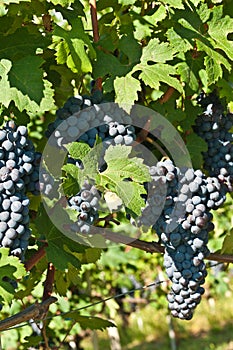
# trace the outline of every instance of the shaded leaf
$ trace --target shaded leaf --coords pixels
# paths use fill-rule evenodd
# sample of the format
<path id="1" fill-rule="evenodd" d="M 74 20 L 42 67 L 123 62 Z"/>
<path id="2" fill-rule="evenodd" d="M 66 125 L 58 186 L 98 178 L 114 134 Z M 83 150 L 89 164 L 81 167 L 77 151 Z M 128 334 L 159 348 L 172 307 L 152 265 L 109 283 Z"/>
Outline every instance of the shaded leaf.
<path id="1" fill-rule="evenodd" d="M 107 328 L 108 327 L 115 327 L 115 324 L 107 320 L 102 319 L 98 317 L 89 316 L 85 316 L 81 315 L 77 312 L 69 312 L 67 313 L 66 314 L 66 318 L 69 318 L 74 320 L 78 322 L 80 325 L 82 329 L 88 329 L 95 330 L 93 329 L 103 330 Z"/>
<path id="2" fill-rule="evenodd" d="M 41 57 L 28 55 L 28 56 L 24 57 L 21 59 L 14 62 L 12 67 L 9 73 L 9 79 L 11 87 L 14 87 L 19 90 L 23 94 L 29 96 L 30 100 L 34 100 L 39 105 L 43 97 L 44 84 L 43 83 L 43 72 L 40 67 L 44 61 L 40 58 Z"/>
<path id="3" fill-rule="evenodd" d="M 81 264 L 75 253 L 79 253 L 84 251 L 84 247 L 74 241 L 73 241 L 66 236 L 62 234 L 54 227 L 47 235 L 48 247 L 46 247 L 46 253 L 48 261 L 51 261 L 58 270 L 65 270 L 68 266 L 69 263 L 75 267 L 80 269 Z"/>
<path id="4" fill-rule="evenodd" d="M 17 29 L 14 33 L 2 36 L 1 39 L 1 43 L 0 54 L 1 58 L 5 58 L 10 60 L 14 62 L 21 59 L 26 56 L 35 55 L 37 49 L 39 48 L 43 49 L 48 46 L 50 42 L 48 38 L 42 36 L 39 32 L 36 34 L 31 34 L 26 27 L 22 27 Z"/>
<path id="5" fill-rule="evenodd" d="M 161 3 L 163 3 L 168 6 L 179 9 L 183 9 L 184 8 L 183 1 L 181 0 L 161 0 Z"/>
<path id="6" fill-rule="evenodd" d="M 224 239 L 221 251 L 222 254 L 233 254 L 233 229 L 231 229 L 230 232 L 227 232 Z"/>
<path id="7" fill-rule="evenodd" d="M 12 256 L 9 255 L 9 248 L 0 248 L 0 300 L 5 302 L 9 304 L 12 300 L 14 296 L 14 288 L 10 282 L 8 281 L 19 279 L 26 275 L 26 271 L 24 266 L 20 260 L 16 257 Z M 7 277 L 7 280 L 4 280 L 5 277 Z"/>
<path id="8" fill-rule="evenodd" d="M 70 19 L 70 22 L 73 28 L 69 31 L 64 29 L 59 26 L 55 26 L 54 33 L 55 37 L 54 38 L 56 54 L 58 63 L 66 63 L 69 68 L 74 72 L 92 72 L 92 67 L 89 56 L 94 59 L 95 55 L 95 52 L 91 44 L 90 40 L 88 36 L 85 32 L 81 18 Z"/>
<path id="9" fill-rule="evenodd" d="M 202 152 L 204 152 L 207 150 L 207 146 L 206 142 L 197 135 L 195 133 L 191 133 L 187 138 L 186 146 L 188 150 L 191 157 L 192 163 L 194 168 L 201 168 L 203 161 Z"/>

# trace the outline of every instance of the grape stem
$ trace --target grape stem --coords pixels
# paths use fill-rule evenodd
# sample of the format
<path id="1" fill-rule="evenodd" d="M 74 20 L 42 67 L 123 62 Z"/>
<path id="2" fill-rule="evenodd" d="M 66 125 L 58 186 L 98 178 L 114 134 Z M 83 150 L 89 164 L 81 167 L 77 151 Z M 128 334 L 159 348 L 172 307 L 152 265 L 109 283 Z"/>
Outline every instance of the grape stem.
<path id="1" fill-rule="evenodd" d="M 102 218 L 99 218 L 97 221 L 97 223 L 98 223 L 102 221 L 105 221 L 105 224 L 106 225 L 110 222 L 112 222 L 116 224 L 116 225 L 120 225 L 120 222 L 115 219 L 114 220 L 113 214 L 110 214 Z M 107 226 L 105 226 L 103 226 L 105 227 Z"/>
<path id="2" fill-rule="evenodd" d="M 167 91 L 164 94 L 159 100 L 159 103 L 162 104 L 166 103 L 172 96 L 175 90 L 173 87 L 169 87 Z"/>
<path id="3" fill-rule="evenodd" d="M 167 153 L 166 153 L 160 145 L 155 141 L 149 137 L 147 137 L 146 140 L 147 141 L 157 148 L 164 157 L 168 157 Z"/>
<path id="4" fill-rule="evenodd" d="M 163 254 L 165 249 L 163 246 L 156 242 L 149 242 L 138 239 L 134 239 L 134 240 L 130 237 L 122 235 L 118 233 L 110 232 L 112 233 L 104 233 L 103 235 L 108 239 L 116 243 L 119 243 L 127 245 L 147 252 L 152 254 L 155 253 L 159 253 Z M 226 254 L 210 253 L 208 257 L 204 259 L 220 262 L 229 263 L 233 263 L 233 256 L 231 255 Z"/>
<path id="5" fill-rule="evenodd" d="M 149 132 L 149 128 L 151 123 L 151 119 L 149 118 L 141 131 L 138 133 L 137 138 L 134 144 L 136 144 L 144 142 L 148 136 Z"/>
<path id="6" fill-rule="evenodd" d="M 93 40 L 96 44 L 98 42 L 100 37 L 99 38 L 98 22 L 97 13 L 96 0 L 91 0 L 89 1 L 90 7 L 91 18 L 92 24 L 93 36 Z M 101 91 L 102 91 L 102 78 L 100 77 L 96 79 L 95 85 L 95 89 Z"/>
<path id="7" fill-rule="evenodd" d="M 91 0 L 89 1 L 90 5 L 91 16 L 92 24 L 93 34 L 93 38 L 94 42 L 98 42 L 99 40 L 98 22 L 97 15 L 96 0 Z"/>

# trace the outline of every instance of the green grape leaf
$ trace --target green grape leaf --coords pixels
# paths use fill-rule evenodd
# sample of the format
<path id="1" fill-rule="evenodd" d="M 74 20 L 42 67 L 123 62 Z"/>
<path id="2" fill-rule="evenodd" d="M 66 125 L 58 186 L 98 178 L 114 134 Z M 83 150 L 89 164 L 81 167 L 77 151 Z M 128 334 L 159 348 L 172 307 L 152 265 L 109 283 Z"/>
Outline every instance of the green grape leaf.
<path id="1" fill-rule="evenodd" d="M 66 170 L 67 170 L 67 174 L 66 175 L 63 179 L 62 185 L 61 185 L 65 195 L 67 196 L 71 196 L 77 194 L 80 189 L 80 187 L 78 181 L 77 182 L 78 177 L 75 176 L 77 175 L 73 176 L 69 174 L 70 164 L 68 164 L 63 167 L 65 171 Z M 74 166 L 75 168 L 75 165 Z"/>
<path id="2" fill-rule="evenodd" d="M 208 45 L 207 45 L 201 41 L 197 40 L 197 49 L 201 51 L 203 51 L 208 55 L 209 59 L 205 58 L 206 72 L 209 85 L 214 81 L 222 77 L 223 71 L 221 65 L 225 66 L 225 68 L 229 71 L 231 70 L 231 66 L 227 59 L 217 51 L 213 49 Z"/>
<path id="3" fill-rule="evenodd" d="M 3 59 L 0 62 L 0 101 L 7 109 L 12 99 L 11 95 L 11 91 L 10 84 L 8 80 L 8 73 L 10 70 L 12 66 L 12 64 L 9 60 Z"/>
<path id="4" fill-rule="evenodd" d="M 2 5 L 8 5 L 12 3 L 17 4 L 19 4 L 21 2 L 31 2 L 31 0 L 2 0 L 0 4 L 0 5 L 4 4 Z"/>
<path id="5" fill-rule="evenodd" d="M 78 179 L 80 170 L 75 164 L 65 164 L 64 166 L 63 164 L 62 170 L 64 170 L 67 174 L 71 175 L 74 179 Z"/>
<path id="6" fill-rule="evenodd" d="M 11 101 L 15 101 L 14 102 L 16 106 L 21 112 L 25 109 L 28 112 L 35 114 L 40 112 L 42 113 L 46 111 L 51 110 L 54 106 L 53 94 L 54 94 L 51 83 L 45 80 L 41 80 L 44 89 L 43 92 L 43 96 L 41 100 L 39 105 L 34 101 L 29 98 L 29 96 L 23 95 L 23 93 L 15 87 L 11 87 L 8 78 L 8 74 L 12 67 L 12 62 L 3 58 L 0 62 L 0 101 L 7 109 Z M 28 87 L 30 91 L 30 86 L 28 86 Z"/>
<path id="7" fill-rule="evenodd" d="M 70 266 L 67 272 L 67 277 L 70 282 L 71 283 L 76 286 L 77 284 L 81 282 L 81 279 L 79 275 L 79 270 L 74 267 L 75 266 L 71 265 Z"/>
<path id="8" fill-rule="evenodd" d="M 177 64 L 177 72 L 180 76 L 183 82 L 193 91 L 198 91 L 199 87 L 199 83 L 198 79 L 194 73 L 193 68 L 194 67 L 190 64 L 191 63 L 187 61 L 185 62 L 181 62 Z"/>
<path id="9" fill-rule="evenodd" d="M 179 80 L 172 76 L 173 75 L 177 75 L 177 73 L 176 68 L 167 64 L 157 63 L 159 64 L 150 65 L 146 65 L 140 64 L 136 66 L 134 70 L 140 70 L 142 71 L 139 77 L 140 78 L 144 81 L 144 83 L 154 89 L 159 90 L 160 84 L 160 82 L 166 83 L 168 85 L 174 88 L 181 93 L 183 92 L 183 88 Z"/>
<path id="10" fill-rule="evenodd" d="M 140 195 L 145 193 L 145 189 L 142 183 L 150 180 L 150 177 L 147 166 L 143 164 L 143 160 L 139 158 L 130 158 L 131 147 L 118 145 L 116 146 L 110 146 L 107 150 L 105 156 L 105 160 L 108 166 L 104 172 L 100 173 L 97 179 L 97 184 L 111 191 L 116 193 L 121 199 L 126 206 L 138 215 L 141 213 L 141 208 L 144 203 Z"/>
<path id="11" fill-rule="evenodd" d="M 232 101 L 232 90 L 231 81 L 233 81 L 233 72 L 232 72 L 228 79 L 222 79 L 218 82 L 219 90 L 219 94 L 220 98 L 226 98 L 226 99 L 228 103 Z"/>
<path id="12" fill-rule="evenodd" d="M 229 71 L 231 70 L 231 65 L 221 52 L 216 50 L 216 43 L 211 36 L 209 38 L 206 34 L 205 37 L 200 30 L 200 28 L 203 24 L 202 21 L 207 19 L 206 7 L 205 6 L 201 9 L 206 13 L 200 15 L 201 8 L 198 13 L 194 10 L 192 14 L 188 10 L 184 12 L 182 17 L 177 17 L 177 22 L 182 26 L 175 25 L 175 31 L 183 38 L 184 38 L 194 45 L 196 45 L 197 51 L 205 53 L 205 57 L 204 61 L 205 67 L 205 72 L 200 68 L 200 75 L 204 85 L 206 86 L 210 85 L 215 82 L 222 77 L 223 71 L 222 65 Z M 224 22 L 221 17 L 220 10 L 214 10 L 214 15 L 212 20 L 208 24 L 219 22 L 218 27 L 224 26 Z M 229 34 L 228 20 L 226 26 Z M 210 36 L 209 29 L 208 29 L 208 33 Z M 206 78 L 206 83 L 203 82 Z M 231 41 L 228 41 L 230 44 L 231 46 Z M 223 33 L 226 35 L 226 32 Z"/>
<path id="13" fill-rule="evenodd" d="M 177 75 L 176 68 L 172 66 L 164 63 L 167 61 L 173 59 L 174 55 L 174 48 L 167 43 L 160 43 L 158 39 L 155 38 L 150 40 L 149 44 L 143 49 L 142 56 L 139 64 L 134 67 L 133 72 L 140 70 L 141 72 L 139 78 L 143 80 L 145 84 L 159 91 L 160 83 L 161 82 L 165 83 L 182 93 L 183 89 L 181 83 L 172 75 Z M 148 64 L 152 62 L 157 62 L 154 64 Z"/>
<path id="14" fill-rule="evenodd" d="M 222 254 L 233 254 L 233 229 L 231 229 L 230 232 L 227 232 L 224 239 L 221 251 Z"/>
<path id="15" fill-rule="evenodd" d="M 63 271 L 67 268 L 69 263 L 75 267 L 79 269 L 81 265 L 80 261 L 76 254 L 84 251 L 85 248 L 76 242 L 72 240 L 66 236 L 62 234 L 54 227 L 47 235 L 48 247 L 46 247 L 46 253 L 48 261 L 51 261 L 57 269 Z"/>
<path id="16" fill-rule="evenodd" d="M 46 258 L 47 257 L 44 257 L 35 265 L 33 269 L 33 273 L 31 273 L 22 280 L 21 280 L 20 284 L 24 286 L 23 287 L 15 293 L 15 299 L 20 300 L 21 300 L 29 295 L 31 295 L 32 291 L 36 288 L 43 272 L 47 273 L 46 272 L 48 266 L 48 262 Z M 36 250 L 32 250 L 31 253 L 36 253 Z"/>
<path id="17" fill-rule="evenodd" d="M 113 145 L 115 146 L 110 145 L 105 154 L 104 158 L 108 165 L 109 170 L 112 166 L 114 168 L 110 170 L 112 174 L 113 173 L 122 180 L 128 178 L 134 181 L 140 182 L 144 182 L 150 180 L 150 176 L 149 174 L 148 167 L 143 163 L 143 159 L 139 158 L 130 158 L 130 154 L 133 147 L 122 145 Z"/>
<path id="18" fill-rule="evenodd" d="M 131 182 L 126 182 L 120 181 L 122 182 L 118 182 L 117 193 L 118 195 L 122 200 L 127 208 L 137 215 L 140 215 L 142 208 L 146 205 L 144 199 L 140 196 L 147 193 L 144 187 L 144 186 L 137 184 L 139 183 Z"/>
<path id="19" fill-rule="evenodd" d="M 67 42 L 66 41 L 62 41 L 57 44 L 56 48 L 57 54 L 56 52 L 57 62 L 59 64 L 65 64 L 68 58 L 69 51 L 69 47 Z"/>
<path id="20" fill-rule="evenodd" d="M 63 227 L 65 231 L 65 224 L 69 225 L 72 222 L 69 215 L 59 206 L 54 207 L 48 215 L 43 205 L 42 204 L 38 215 L 35 221 L 36 226 L 39 234 L 46 237 L 48 243 L 48 247 L 46 247 L 46 254 L 48 261 L 53 262 L 56 268 L 62 271 L 68 268 L 68 263 L 79 269 L 80 267 L 80 262 L 78 256 L 78 254 L 85 252 L 86 247 L 77 242 L 74 236 L 74 240 L 63 234 L 54 226 L 53 222 L 55 221 L 58 227 Z M 77 212 L 76 215 L 77 218 Z"/>
<path id="21" fill-rule="evenodd" d="M 192 49 L 193 47 L 188 40 L 177 33 L 173 27 L 167 30 L 166 35 L 168 39 L 170 46 L 174 48 L 177 52 L 184 53 Z"/>
<path id="22" fill-rule="evenodd" d="M 44 86 L 43 97 L 41 101 L 39 106 L 34 102 L 32 102 L 35 107 L 32 109 L 32 113 L 35 114 L 42 114 L 47 111 L 49 111 L 53 109 L 55 109 L 54 92 L 51 82 L 45 79 L 43 79 Z"/>
<path id="23" fill-rule="evenodd" d="M 141 55 L 141 60 L 140 60 L 143 65 L 148 63 L 147 62 L 149 61 L 159 63 L 164 63 L 168 61 L 173 59 L 174 53 L 174 48 L 167 43 L 160 43 L 158 39 L 154 38 L 149 41 L 148 45 L 143 48 L 142 57 Z"/>
<path id="24" fill-rule="evenodd" d="M 98 260 L 100 259 L 102 253 L 102 249 L 98 248 L 87 248 L 84 253 L 80 256 L 80 260 L 82 264 L 94 263 Z"/>
<path id="25" fill-rule="evenodd" d="M 108 327 L 117 327 L 113 323 L 107 320 L 102 319 L 98 317 L 91 316 L 87 316 L 81 315 L 77 312 L 70 312 L 66 313 L 66 318 L 74 320 L 79 323 L 82 329 L 88 329 L 95 330 L 95 329 L 99 330 L 103 330 L 107 328 Z"/>
<path id="26" fill-rule="evenodd" d="M 197 135 L 195 133 L 191 133 L 189 136 L 188 134 L 186 146 L 189 152 L 192 162 L 193 167 L 196 168 L 201 168 L 203 161 L 202 152 L 208 151 L 207 150 L 207 146 L 206 142 Z"/>
<path id="27" fill-rule="evenodd" d="M 214 84 L 218 79 L 222 77 L 223 72 L 221 66 L 222 65 L 216 64 L 216 63 L 211 57 L 207 56 L 204 58 L 204 62 L 206 69 L 206 71 L 208 82 L 209 85 Z"/>
<path id="28" fill-rule="evenodd" d="M 29 96 L 30 100 L 34 100 L 39 105 L 43 97 L 44 84 L 43 83 L 43 72 L 40 67 L 44 61 L 40 57 L 28 55 L 28 56 L 22 58 L 13 63 L 13 65 L 9 73 L 9 77 L 10 85 L 18 90 L 23 94 Z"/>
<path id="29" fill-rule="evenodd" d="M 132 66 L 133 65 L 123 65 L 118 59 L 118 58 L 111 54 L 108 54 L 102 51 L 98 50 L 97 51 L 96 56 L 97 54 L 96 60 L 93 65 L 93 75 L 94 79 L 96 79 L 101 76 L 102 77 L 108 76 L 108 84 L 109 86 L 107 91 L 109 91 L 113 90 L 114 86 L 113 87 L 115 76 L 120 77 L 124 76 L 131 70 Z"/>
<path id="30" fill-rule="evenodd" d="M 183 1 L 181 0 L 161 0 L 161 4 L 162 3 L 170 7 L 176 8 L 179 9 L 184 9 Z"/>
<path id="31" fill-rule="evenodd" d="M 63 271 L 56 270 L 55 273 L 55 277 L 54 279 L 55 283 L 55 287 L 57 292 L 60 296 L 66 296 L 68 288 L 69 288 L 70 283 L 68 279 L 66 279 L 66 273 L 65 275 Z M 72 264 L 71 266 L 73 266 Z"/>
<path id="32" fill-rule="evenodd" d="M 36 227 L 38 232 L 41 236 L 44 236 L 46 232 L 48 232 L 53 228 L 53 224 L 48 215 L 43 204 L 41 203 L 40 207 L 38 209 L 37 215 L 34 221 Z"/>
<path id="33" fill-rule="evenodd" d="M 24 349 L 28 349 L 38 346 L 38 345 L 42 340 L 43 342 L 43 337 L 38 335 L 32 334 L 32 335 L 24 337 L 24 347 L 25 345 Z"/>
<path id="34" fill-rule="evenodd" d="M 209 29 L 208 27 L 208 32 L 211 37 L 215 42 L 214 46 L 215 50 L 218 48 L 222 50 L 232 61 L 233 59 L 233 41 L 228 38 L 229 34 L 233 33 L 233 19 L 228 16 L 221 18 L 222 12 L 222 8 L 220 7 L 214 7 L 213 10 L 213 17 L 208 23 Z"/>
<path id="35" fill-rule="evenodd" d="M 180 121 L 184 120 L 186 116 L 184 112 L 180 109 L 174 109 L 174 102 L 175 96 L 173 100 L 173 98 L 168 101 L 164 104 L 159 104 L 156 102 L 151 104 L 151 107 L 155 109 L 155 111 L 161 114 L 162 115 L 174 125 L 179 124 L 180 124 Z M 170 139 L 170 134 L 169 137 Z"/>
<path id="36" fill-rule="evenodd" d="M 9 304 L 12 300 L 14 296 L 14 288 L 9 282 L 10 279 L 13 280 L 19 279 L 26 275 L 26 271 L 24 266 L 17 257 L 11 256 L 9 254 L 9 248 L 0 248 L 0 299 L 1 303 L 3 301 Z M 6 276 L 9 280 L 5 281 L 4 279 Z"/>
<path id="37" fill-rule="evenodd" d="M 26 27 L 21 27 L 17 29 L 14 33 L 1 36 L 1 58 L 9 59 L 14 62 L 30 55 L 34 56 L 38 47 L 42 49 L 46 48 L 50 42 L 48 38 L 44 37 L 40 33 L 35 34 L 31 34 Z"/>
<path id="38" fill-rule="evenodd" d="M 73 3 L 75 0 L 51 0 L 49 1 L 55 5 L 60 5 L 64 7 L 66 7 Z"/>
<path id="39" fill-rule="evenodd" d="M 154 26 L 157 26 L 157 23 L 163 20 L 167 17 L 167 12 L 166 7 L 161 4 L 156 11 L 149 15 L 145 15 L 143 18 L 144 20 Z M 144 27 L 147 27 L 145 23 L 144 22 Z"/>
<path id="40" fill-rule="evenodd" d="M 129 74 L 124 77 L 117 77 L 114 81 L 114 87 L 116 95 L 115 102 L 119 104 L 120 107 L 124 107 L 124 109 L 128 112 L 130 112 L 130 110 L 134 102 L 138 100 L 138 96 L 137 92 L 141 91 L 141 85 L 139 81 L 131 76 L 130 74 Z"/>
<path id="41" fill-rule="evenodd" d="M 122 36 L 119 42 L 119 50 L 120 50 L 127 56 L 129 60 L 128 65 L 135 64 L 133 63 L 138 63 L 140 60 L 141 55 L 142 51 L 141 47 L 138 43 L 138 42 L 134 37 L 132 33 Z"/>
<path id="42" fill-rule="evenodd" d="M 72 158 L 77 159 L 84 160 L 86 156 L 87 156 L 91 149 L 91 148 L 87 143 L 79 142 L 72 142 L 72 143 L 67 145 L 66 147 L 69 153 Z"/>
<path id="43" fill-rule="evenodd" d="M 69 145 L 66 146 L 69 153 L 74 159 L 79 159 L 82 161 L 84 168 L 83 170 L 79 170 L 78 175 L 80 180 L 85 178 L 88 177 L 93 179 L 97 176 L 98 172 L 98 162 L 99 156 L 101 152 L 102 147 L 101 144 L 98 144 L 98 139 L 97 142 L 98 146 L 92 149 L 91 148 L 88 144 L 81 142 L 74 142 Z"/>
<path id="44" fill-rule="evenodd" d="M 89 58 L 95 58 L 95 52 L 91 44 L 90 40 L 88 36 L 85 32 L 81 18 L 73 18 L 69 20 L 73 28 L 69 31 L 64 29 L 57 25 L 55 26 L 54 31 L 54 41 L 56 53 L 57 61 L 59 63 L 66 63 L 69 68 L 75 73 L 92 72 L 92 65 Z M 88 47 L 88 50 L 85 48 Z"/>
<path id="45" fill-rule="evenodd" d="M 138 0 L 118 0 L 119 4 L 120 4 L 124 6 L 132 5 Z"/>

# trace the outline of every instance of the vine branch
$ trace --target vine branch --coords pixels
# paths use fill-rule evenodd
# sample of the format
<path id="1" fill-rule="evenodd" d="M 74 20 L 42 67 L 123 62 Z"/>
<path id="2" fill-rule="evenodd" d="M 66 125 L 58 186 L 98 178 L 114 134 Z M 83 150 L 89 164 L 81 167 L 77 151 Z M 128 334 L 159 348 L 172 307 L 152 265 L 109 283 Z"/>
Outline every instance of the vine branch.
<path id="1" fill-rule="evenodd" d="M 14 326 L 30 320 L 32 319 L 35 320 L 39 320 L 43 319 L 45 314 L 47 313 L 49 306 L 53 303 L 57 301 L 57 297 L 51 297 L 41 303 L 36 302 L 36 303 L 28 307 L 24 310 L 15 315 L 12 316 L 0 321 L 0 331 L 6 330 Z"/>
<path id="2" fill-rule="evenodd" d="M 122 235 L 122 234 L 112 232 L 110 233 L 104 233 L 105 238 L 106 238 L 113 242 L 118 243 L 124 244 L 144 251 L 152 254 L 154 253 L 158 253 L 163 254 L 165 250 L 165 248 L 158 243 L 156 242 L 148 242 L 138 239 L 134 239 L 130 237 Z M 233 263 L 233 256 L 228 254 L 227 254 L 210 253 L 208 257 L 205 258 L 208 260 L 213 260 L 218 262 Z"/>
<path id="3" fill-rule="evenodd" d="M 99 34 L 98 24 L 97 11 L 96 0 L 90 0 L 89 2 L 90 6 L 91 19 L 92 23 L 93 37 L 94 44 L 98 42 L 100 37 Z M 96 79 L 95 86 L 96 90 L 102 91 L 102 78 L 100 77 Z"/>
<path id="4" fill-rule="evenodd" d="M 40 248 L 39 249 L 35 254 L 30 257 L 31 258 L 27 260 L 24 265 L 26 270 L 26 271 L 30 271 L 45 255 L 46 254 L 45 249 L 48 245 L 47 243 Z"/>
<path id="5" fill-rule="evenodd" d="M 99 41 L 99 37 L 98 24 L 97 13 L 96 0 L 91 0 L 89 1 L 90 5 L 90 8 L 92 24 L 93 34 L 93 38 L 94 42 L 98 42 Z"/>
<path id="6" fill-rule="evenodd" d="M 52 293 L 54 280 L 55 272 L 55 268 L 53 264 L 52 263 L 48 263 L 47 274 L 46 279 L 44 285 L 44 290 L 42 300 L 44 301 L 50 298 Z"/>

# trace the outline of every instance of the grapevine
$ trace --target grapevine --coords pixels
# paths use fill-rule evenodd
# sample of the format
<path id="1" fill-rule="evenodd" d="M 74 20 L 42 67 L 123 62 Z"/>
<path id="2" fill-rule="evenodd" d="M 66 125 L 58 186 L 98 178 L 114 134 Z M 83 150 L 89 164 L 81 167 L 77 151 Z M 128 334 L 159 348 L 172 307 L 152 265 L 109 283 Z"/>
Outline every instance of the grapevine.
<path id="1" fill-rule="evenodd" d="M 172 0 L 155 2 L 147 0 L 141 2 L 124 0 L 109 2 L 103 1 L 34 1 L 32 6 L 28 6 L 27 1 L 2 1 L 0 17 L 2 31 L 0 69 L 0 286 L 1 331 L 0 348 L 81 348 L 83 337 L 96 330 L 109 328 L 108 333 L 116 348 L 121 348 L 120 340 L 121 334 L 114 338 L 111 317 L 117 325 L 121 316 L 127 333 L 132 323 L 130 315 L 147 305 L 153 310 L 163 309 L 165 323 L 169 319 L 169 335 L 179 333 L 179 326 L 172 333 L 172 326 L 193 319 L 188 328 L 198 321 L 198 310 L 202 311 L 206 301 L 228 297 L 232 289 L 228 267 L 233 262 L 232 225 L 233 162 L 232 39 L 233 18 L 230 1 Z M 114 320 L 113 304 L 107 304 L 112 298 L 119 302 L 118 318 Z M 90 307 L 90 316 L 81 312 Z M 158 322 L 155 313 L 150 322 Z M 170 347 L 175 348 L 175 336 Z M 220 265 L 213 268 L 214 261 Z"/>

